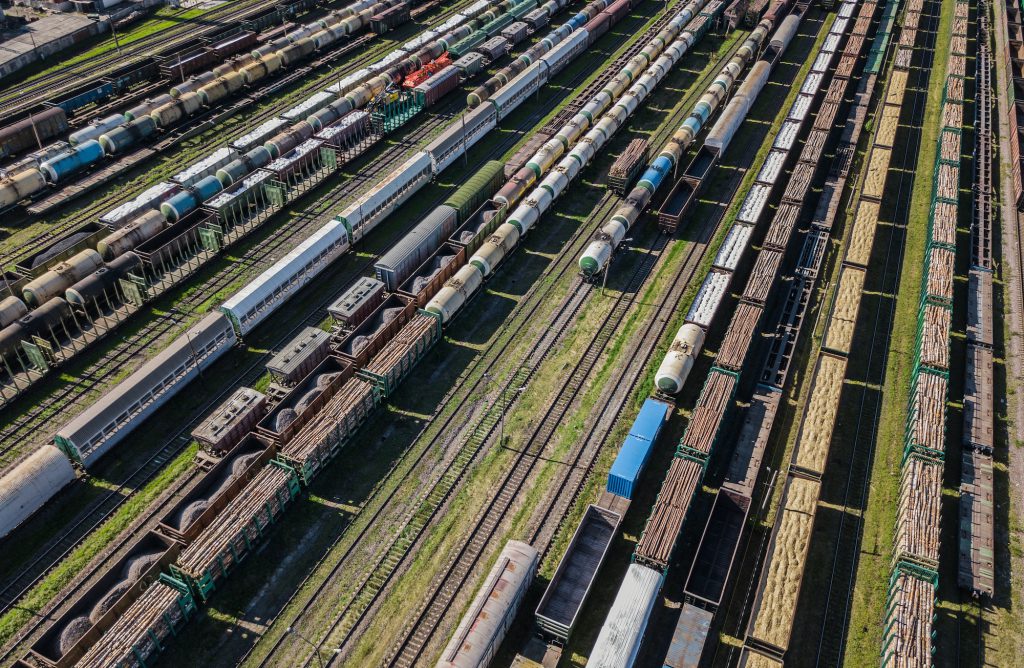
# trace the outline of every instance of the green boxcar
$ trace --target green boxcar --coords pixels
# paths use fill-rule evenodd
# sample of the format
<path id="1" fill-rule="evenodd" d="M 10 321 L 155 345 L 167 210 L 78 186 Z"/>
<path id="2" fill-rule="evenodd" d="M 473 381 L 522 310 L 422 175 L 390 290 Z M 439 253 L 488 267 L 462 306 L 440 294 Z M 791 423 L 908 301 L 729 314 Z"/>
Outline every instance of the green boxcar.
<path id="1" fill-rule="evenodd" d="M 497 160 L 490 160 L 448 198 L 444 203 L 458 211 L 458 223 L 461 224 L 486 201 L 494 195 L 504 182 L 504 164 Z"/>

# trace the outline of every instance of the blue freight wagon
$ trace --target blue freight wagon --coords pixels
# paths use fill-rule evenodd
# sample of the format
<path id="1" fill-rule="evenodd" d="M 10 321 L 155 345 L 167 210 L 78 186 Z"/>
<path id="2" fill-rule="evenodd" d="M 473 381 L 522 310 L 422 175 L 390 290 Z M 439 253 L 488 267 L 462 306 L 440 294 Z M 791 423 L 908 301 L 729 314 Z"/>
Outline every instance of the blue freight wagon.
<path id="1" fill-rule="evenodd" d="M 668 416 L 671 406 L 661 400 L 650 398 L 645 401 L 630 430 L 610 471 L 606 489 L 611 493 L 630 500 L 636 483 L 644 468 L 662 427 Z"/>

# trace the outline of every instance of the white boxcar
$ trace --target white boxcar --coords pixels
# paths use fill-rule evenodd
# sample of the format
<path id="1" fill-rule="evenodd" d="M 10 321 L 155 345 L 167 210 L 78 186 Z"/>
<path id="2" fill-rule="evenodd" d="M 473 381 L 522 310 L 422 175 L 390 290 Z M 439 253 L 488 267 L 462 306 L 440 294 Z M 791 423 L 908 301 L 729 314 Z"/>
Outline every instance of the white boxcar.
<path id="1" fill-rule="evenodd" d="M 632 563 L 629 567 L 587 662 L 587 668 L 630 668 L 635 662 L 647 624 L 661 588 L 663 577 L 662 572 L 637 564 Z"/>
<path id="2" fill-rule="evenodd" d="M 292 123 L 305 119 L 310 115 L 322 109 L 336 99 L 336 95 L 328 90 L 324 90 L 316 93 L 302 101 L 302 102 L 281 114 L 281 117 Z"/>
<path id="3" fill-rule="evenodd" d="M 539 552 L 529 544 L 518 541 L 509 541 L 506 545 L 484 583 L 442 654 L 436 668 L 476 668 L 488 665 L 499 647 L 535 574 L 539 558 Z"/>
<path id="4" fill-rule="evenodd" d="M 578 29 L 571 34 L 567 39 L 561 42 L 540 59 L 547 64 L 546 81 L 550 79 L 563 69 L 581 53 L 587 49 L 589 36 L 588 30 Z"/>
<path id="5" fill-rule="evenodd" d="M 232 142 L 231 146 L 241 152 L 246 152 L 258 146 L 262 146 L 265 141 L 280 132 L 281 130 L 289 125 L 287 121 L 279 117 L 275 117 L 265 122 Z"/>
<path id="6" fill-rule="evenodd" d="M 4 537 L 16 528 L 75 478 L 75 471 L 66 455 L 52 445 L 44 445 L 8 471 L 0 479 L 0 538 Z"/>
<path id="7" fill-rule="evenodd" d="M 430 154 L 434 173 L 438 174 L 457 160 L 484 135 L 495 127 L 497 123 L 497 112 L 494 106 L 488 104 L 484 104 L 469 112 L 463 114 L 460 119 L 450 126 L 428 145 L 425 150 Z"/>
<path id="8" fill-rule="evenodd" d="M 203 178 L 215 174 L 221 168 L 239 156 L 238 151 L 231 147 L 223 147 L 171 177 L 171 181 L 179 184 L 184 188 L 190 188 Z"/>
<path id="9" fill-rule="evenodd" d="M 176 183 L 162 182 L 156 184 L 134 198 L 124 203 L 99 217 L 100 222 L 113 229 L 122 227 L 139 215 L 150 209 L 154 208 L 180 190 L 180 186 Z"/>
<path id="10" fill-rule="evenodd" d="M 488 101 L 498 112 L 498 120 L 502 119 L 510 113 L 532 94 L 538 90 L 549 78 L 547 74 L 548 66 L 542 59 L 528 67 L 496 92 Z"/>
<path id="11" fill-rule="evenodd" d="M 360 197 L 334 219 L 346 226 L 352 231 L 352 242 L 360 240 L 381 221 L 422 187 L 432 178 L 432 163 L 429 155 L 424 150 L 415 154 L 382 182 Z"/>
<path id="12" fill-rule="evenodd" d="M 82 463 L 87 469 L 151 414 L 175 395 L 203 370 L 231 348 L 237 338 L 229 320 L 219 313 L 209 315 L 179 337 L 165 349 L 120 383 L 89 408 L 58 430 L 55 437 L 56 445 L 73 459 Z"/>
<path id="13" fill-rule="evenodd" d="M 344 224 L 331 220 L 224 303 L 220 309 L 231 321 L 242 336 L 248 333 L 350 247 L 349 233 Z"/>

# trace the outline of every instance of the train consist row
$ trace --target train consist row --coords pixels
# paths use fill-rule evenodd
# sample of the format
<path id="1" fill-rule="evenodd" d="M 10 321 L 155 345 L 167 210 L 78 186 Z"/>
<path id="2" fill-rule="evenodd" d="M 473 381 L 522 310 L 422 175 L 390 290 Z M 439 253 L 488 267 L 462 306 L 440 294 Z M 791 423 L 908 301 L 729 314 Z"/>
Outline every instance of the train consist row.
<path id="1" fill-rule="evenodd" d="M 706 462 L 725 427 L 746 355 L 769 298 L 767 287 L 777 283 L 782 253 L 786 250 L 806 200 L 860 54 L 864 48 L 876 8 L 875 3 L 861 3 L 858 18 L 851 18 L 857 2 L 841 4 L 838 15 L 815 58 L 811 69 L 750 189 L 682 328 L 658 372 L 657 382 L 662 391 L 677 392 L 686 380 L 695 356 L 690 350 L 699 347 L 720 309 L 721 296 L 732 281 L 745 249 L 776 194 L 776 178 L 792 163 L 791 149 L 804 133 L 813 109 L 817 108 L 817 116 L 786 186 L 741 299 L 702 391 L 634 556 L 634 568 L 666 568 Z M 686 583 L 686 599 L 675 635 L 690 642 L 673 643 L 667 665 L 690 665 L 699 659 L 714 611 L 723 599 L 731 565 L 753 497 L 761 456 L 752 442 L 749 448 L 739 448 L 715 503 L 704 536 L 713 531 L 715 538 L 702 542 Z M 619 596 L 629 597 L 625 586 Z M 643 625 L 633 631 L 642 635 Z"/>
<path id="2" fill-rule="evenodd" d="M 75 477 L 69 461 L 87 470 L 155 410 L 161 406 L 298 291 L 367 231 L 409 196 L 392 185 L 408 178 L 411 169 L 416 169 L 418 185 L 431 176 L 432 155 L 453 139 L 447 132 L 426 151 L 415 154 L 389 180 L 360 199 L 363 205 L 351 207 L 322 226 L 315 234 L 228 300 L 217 313 L 208 316 L 85 412 L 58 430 L 54 445 L 41 448 L 3 478 L 12 500 L 3 516 L 5 535 Z M 347 342 L 339 342 L 338 350 L 351 356 L 366 373 L 378 373 L 384 386 L 391 387 L 395 380 L 389 368 L 377 368 L 370 358 L 377 349 L 372 341 L 387 342 L 376 335 L 383 319 L 394 308 L 413 309 L 429 300 L 449 275 L 442 270 L 452 258 L 443 254 L 453 248 L 455 258 L 466 258 L 466 247 L 478 248 L 495 228 L 483 207 L 471 208 L 493 195 L 498 182 L 492 177 L 470 182 L 470 191 L 452 200 L 441 209 L 455 210 L 457 227 L 447 245 L 435 252 L 419 270 L 397 282 L 408 284 L 409 293 L 390 297 L 383 305 L 376 324 L 366 324 Z M 571 19 L 578 31 L 601 14 L 607 4 L 598 0 Z M 522 98 L 511 101 L 500 91 L 487 106 L 494 113 L 511 111 Z M 559 69 L 571 58 L 554 49 L 541 64 L 550 70 Z M 481 135 L 469 136 L 468 129 L 459 150 L 466 151 Z M 387 317 L 389 335 L 401 323 Z M 403 374 L 408 370 L 409 359 L 396 361 Z M 500 174 L 500 167 L 490 165 L 483 173 Z M 432 270 L 427 265 L 433 261 L 440 265 Z"/>
<path id="3" fill-rule="evenodd" d="M 839 283 L 830 308 L 822 348 L 812 366 L 807 400 L 800 419 L 795 450 L 786 475 L 780 507 L 771 535 L 747 627 L 746 652 L 781 663 L 790 642 L 800 589 L 787 586 L 795 573 L 803 573 L 806 562 L 822 476 L 825 472 L 839 402 L 877 219 L 904 96 L 923 3 L 913 2 L 906 7 L 906 19 L 897 45 L 894 66 L 888 82 L 878 120 L 879 128 L 865 162 L 866 173 L 862 191 L 855 207 L 852 240 L 840 268 Z"/>
<path id="4" fill-rule="evenodd" d="M 723 5 L 717 2 L 703 11 L 704 0 L 694 0 L 677 13 L 659 33 L 611 79 L 609 83 L 560 129 L 495 196 L 491 208 L 504 212 L 511 211 L 469 261 L 431 301 L 426 308 L 441 315 L 447 323 L 494 271 L 502 260 L 517 246 L 521 237 L 528 233 L 609 140 L 671 69 L 703 34 Z M 529 75 L 529 67 L 516 79 Z M 539 180 L 541 184 L 528 191 Z"/>
<path id="5" fill-rule="evenodd" d="M 404 45 L 379 62 L 334 83 L 172 177 L 101 216 L 100 222 L 113 233 L 92 235 L 95 248 L 83 250 L 22 286 L 24 302 L 13 296 L 4 300 L 0 348 L 10 387 L 4 398 L 15 396 L 57 364 L 66 361 L 118 325 L 124 317 L 105 317 L 132 311 L 181 280 L 303 192 L 307 192 L 334 171 L 455 88 L 462 79 L 476 73 L 486 59 L 475 52 L 462 58 L 473 63 L 449 65 L 448 47 L 477 33 L 491 34 L 532 7 L 548 20 L 566 4 L 556 0 L 489 3 L 482 1 Z M 602 12 L 606 2 L 586 9 L 541 42 L 556 43 Z M 394 191 L 409 195 L 424 182 L 412 170 L 381 190 L 385 199 Z M 36 338 L 46 339 L 52 351 L 40 350 Z M 461 137 L 461 127 L 448 134 Z M 364 200 L 355 205 L 366 211 Z"/>
<path id="6" fill-rule="evenodd" d="M 911 382 L 909 393 L 901 484 L 882 653 L 882 666 L 926 665 L 933 652 L 933 624 L 938 576 L 942 482 L 946 445 L 946 426 L 953 297 L 961 172 L 962 136 L 970 6 L 966 1 L 955 3 L 949 59 L 944 88 L 928 230 Z M 991 595 L 994 582 L 991 465 L 988 459 L 988 485 L 985 481 L 984 461 L 972 459 L 973 448 L 986 446 L 967 442 L 964 448 L 964 464 L 969 486 L 961 491 L 961 512 L 966 511 L 971 520 L 984 518 L 987 506 L 988 523 L 980 522 L 967 541 L 960 537 L 961 558 L 971 559 L 969 589 Z M 983 387 L 976 387 L 973 412 L 965 403 L 965 432 L 973 427 L 984 431 Z M 979 30 L 976 86 L 979 95 L 988 78 L 988 33 L 982 46 Z M 983 336 L 968 343 L 968 365 L 985 350 L 977 344 L 992 346 L 992 338 Z M 978 314 L 968 321 L 983 326 L 992 316 Z M 992 428 L 992 405 L 990 394 L 987 417 L 989 434 Z M 988 131 L 988 152 L 991 148 L 990 128 L 978 128 L 983 136 Z M 981 291 L 979 282 L 972 279 L 972 291 Z M 991 183 L 981 184 L 991 198 Z M 986 523 L 988 546 L 977 542 L 985 539 Z"/>
<path id="7" fill-rule="evenodd" d="M 212 69 L 194 75 L 170 88 L 168 92 L 151 98 L 124 111 L 96 121 L 67 135 L 67 140 L 47 145 L 6 169 L 6 178 L 0 185 L 0 209 L 31 197 L 51 186 L 63 185 L 105 158 L 116 159 L 160 133 L 181 123 L 190 117 L 309 58 L 313 54 L 333 47 L 370 25 L 372 17 L 400 2 L 396 0 L 359 0 L 317 21 L 300 26 L 284 35 L 257 45 L 256 33 L 246 32 L 230 37 L 196 58 L 187 58 L 174 69 L 183 78 L 186 71 L 219 61 L 224 61 Z M 18 153 L 36 146 L 38 140 L 54 137 L 67 128 L 65 112 L 60 106 L 40 114 L 40 124 L 33 118 L 7 128 L 5 150 L 9 153 Z"/>
<path id="8" fill-rule="evenodd" d="M 334 335 L 315 329 L 306 330 L 267 365 L 276 383 L 270 397 L 249 388 L 240 388 L 192 433 L 205 450 L 197 460 L 197 483 L 161 515 L 159 526 L 139 541 L 96 585 L 80 593 L 70 611 L 56 620 L 24 660 L 34 666 L 91 665 L 91 656 L 115 662 L 139 655 L 144 662 L 161 649 L 162 642 L 172 635 L 258 545 L 296 497 L 331 462 L 381 401 L 387 398 L 441 336 L 440 317 L 417 308 L 417 295 L 400 292 L 386 294 L 380 282 L 364 279 L 328 309 L 335 321 Z M 464 212 L 475 202 L 492 196 L 497 187 L 502 164 L 492 161 L 482 171 L 493 177 L 465 184 L 443 207 Z M 236 333 L 223 314 L 206 317 L 191 342 L 201 356 L 233 342 Z M 65 435 L 57 438 L 63 450 L 89 445 Z M 184 361 L 193 376 L 208 358 Z M 79 452 L 85 465 L 103 453 L 93 450 Z M 434 280 L 431 289 L 437 291 L 442 281 Z"/>
<path id="9" fill-rule="evenodd" d="M 964 418 L 961 459 L 960 542 L 958 586 L 976 595 L 992 597 L 995 593 L 995 545 L 993 483 L 993 454 L 995 446 L 993 349 L 995 344 L 992 312 L 994 303 L 993 282 L 994 264 L 992 242 L 994 234 L 993 130 L 994 88 L 992 84 L 993 56 L 990 49 L 989 4 L 983 1 L 978 7 L 975 100 L 974 196 L 971 229 L 971 259 L 968 280 L 967 330 L 967 352 L 965 374 Z M 1014 160 L 1012 167 L 1019 181 L 1020 161 Z M 1006 71 L 1011 72 L 1010 62 L 1006 62 Z"/>

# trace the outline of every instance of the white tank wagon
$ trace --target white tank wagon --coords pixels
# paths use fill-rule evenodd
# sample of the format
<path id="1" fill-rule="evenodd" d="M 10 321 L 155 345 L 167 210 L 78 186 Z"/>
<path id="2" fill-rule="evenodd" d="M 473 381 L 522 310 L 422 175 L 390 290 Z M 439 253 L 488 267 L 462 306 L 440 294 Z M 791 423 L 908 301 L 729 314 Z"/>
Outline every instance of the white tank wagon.
<path id="1" fill-rule="evenodd" d="M 629 567 L 587 662 L 588 668 L 629 668 L 634 665 L 648 621 L 655 605 L 663 582 L 663 573 L 634 562 Z"/>
<path id="2" fill-rule="evenodd" d="M 360 197 L 337 216 L 333 221 L 344 225 L 352 231 L 353 242 L 361 238 L 422 187 L 431 180 L 433 174 L 430 156 L 424 151 L 419 151 L 382 182 Z"/>
<path id="3" fill-rule="evenodd" d="M 772 27 L 771 21 L 762 20 L 731 59 L 719 72 L 714 80 L 695 104 L 691 112 L 647 168 L 623 205 L 616 210 L 610 222 L 602 228 L 580 258 L 579 263 L 582 274 L 592 278 L 605 268 L 614 250 L 618 247 L 660 186 L 675 170 L 691 145 L 710 119 L 722 105 L 743 69 L 757 54 Z M 697 34 L 702 34 L 707 25 L 707 20 L 697 28 Z M 717 14 L 723 7 L 718 4 L 712 13 Z"/>
<path id="4" fill-rule="evenodd" d="M 538 551 L 530 545 L 519 541 L 509 541 L 499 556 L 497 561 L 442 654 L 436 668 L 475 668 L 488 665 L 499 647 L 535 575 L 540 556 Z"/>
<path id="5" fill-rule="evenodd" d="M 5 537 L 39 509 L 62 489 L 76 478 L 75 469 L 65 454 L 52 445 L 44 445 L 8 471 L 0 479 L 0 538 Z"/>
<path id="6" fill-rule="evenodd" d="M 166 348 L 106 394 L 97 402 L 59 429 L 55 436 L 55 444 L 73 460 L 80 463 L 87 469 L 155 411 L 173 397 L 204 369 L 230 349 L 238 340 L 230 321 L 220 313 L 209 315 L 180 336 Z"/>
<path id="7" fill-rule="evenodd" d="M 660 391 L 670 394 L 676 394 L 681 390 L 701 351 L 705 337 L 705 331 L 693 323 L 685 323 L 677 332 L 668 351 L 656 373 L 655 384 Z"/>
<path id="8" fill-rule="evenodd" d="M 447 324 L 482 284 L 483 276 L 479 268 L 468 263 L 460 269 L 438 292 L 427 304 L 424 310 L 440 315 L 443 323 Z"/>
<path id="9" fill-rule="evenodd" d="M 324 268 L 349 249 L 351 242 L 350 230 L 345 223 L 336 219 L 328 222 L 316 232 L 252 281 L 247 286 L 230 298 L 220 307 L 220 311 L 228 317 L 240 335 L 246 335 L 295 293 L 319 274 Z"/>
<path id="10" fill-rule="evenodd" d="M 687 23 L 703 8 L 705 0 L 693 0 L 674 16 L 669 22 L 637 55 L 633 56 L 603 88 L 588 100 L 578 113 L 562 126 L 556 134 L 541 147 L 497 194 L 494 199 L 513 207 L 525 192 L 540 178 L 550 171 L 557 160 L 572 148 L 582 136 L 626 91 L 631 84 L 639 79 L 643 80 L 645 87 L 653 88 L 674 62 L 671 58 L 659 58 L 665 46 L 673 42 Z M 620 108 L 615 116 L 619 125 L 640 102 L 636 101 L 629 106 Z M 564 189 L 576 174 L 563 170 L 563 176 L 558 178 L 559 188 Z"/>

